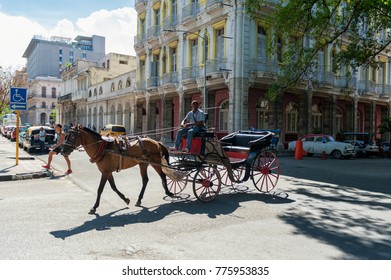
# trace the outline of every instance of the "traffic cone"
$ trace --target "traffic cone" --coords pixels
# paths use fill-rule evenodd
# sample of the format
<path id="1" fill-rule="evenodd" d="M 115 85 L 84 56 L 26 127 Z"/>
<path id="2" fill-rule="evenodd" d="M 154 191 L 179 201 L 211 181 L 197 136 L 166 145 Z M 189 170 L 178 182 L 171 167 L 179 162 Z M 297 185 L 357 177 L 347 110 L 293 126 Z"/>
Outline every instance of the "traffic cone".
<path id="1" fill-rule="evenodd" d="M 326 160 L 327 158 L 325 151 L 322 152 L 322 157 L 321 158 L 322 160 Z"/>
<path id="2" fill-rule="evenodd" d="M 295 156 L 295 160 L 302 160 L 304 154 L 305 156 L 306 152 L 306 151 L 303 150 L 303 142 L 299 140 L 297 142 L 296 140 Z"/>

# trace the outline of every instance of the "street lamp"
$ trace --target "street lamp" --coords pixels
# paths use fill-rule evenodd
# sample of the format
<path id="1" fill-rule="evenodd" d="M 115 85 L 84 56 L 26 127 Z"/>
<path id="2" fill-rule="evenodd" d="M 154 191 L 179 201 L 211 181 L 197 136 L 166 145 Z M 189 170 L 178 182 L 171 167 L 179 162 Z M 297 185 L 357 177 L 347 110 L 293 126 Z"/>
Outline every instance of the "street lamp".
<path id="1" fill-rule="evenodd" d="M 195 35 L 202 39 L 203 41 L 203 62 L 204 66 L 203 73 L 204 84 L 203 95 L 203 110 L 205 113 L 206 109 L 206 68 L 207 52 L 206 37 L 202 36 L 197 33 L 189 31 L 174 29 L 176 30 L 170 29 L 165 29 L 162 31 L 173 32 L 181 32 Z"/>

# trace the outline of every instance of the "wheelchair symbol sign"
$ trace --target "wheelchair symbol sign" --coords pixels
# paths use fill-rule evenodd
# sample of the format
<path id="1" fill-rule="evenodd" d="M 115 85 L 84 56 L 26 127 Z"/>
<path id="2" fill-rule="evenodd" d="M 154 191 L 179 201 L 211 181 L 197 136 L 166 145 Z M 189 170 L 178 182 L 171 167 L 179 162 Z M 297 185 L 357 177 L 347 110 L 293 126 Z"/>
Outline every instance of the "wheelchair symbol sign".
<path id="1" fill-rule="evenodd" d="M 10 97 L 10 108 L 15 110 L 26 110 L 27 92 L 26 88 L 11 88 Z"/>

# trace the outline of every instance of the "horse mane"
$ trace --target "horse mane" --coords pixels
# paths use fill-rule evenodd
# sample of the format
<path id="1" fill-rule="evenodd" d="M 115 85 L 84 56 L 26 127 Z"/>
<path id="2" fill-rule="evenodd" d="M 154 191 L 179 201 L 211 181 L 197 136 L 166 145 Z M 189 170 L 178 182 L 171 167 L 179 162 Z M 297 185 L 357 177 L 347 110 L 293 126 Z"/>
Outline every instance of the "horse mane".
<path id="1" fill-rule="evenodd" d="M 90 134 L 92 134 L 97 137 L 100 138 L 101 138 L 101 135 L 95 131 L 94 131 L 87 127 L 82 127 L 82 130 Z"/>

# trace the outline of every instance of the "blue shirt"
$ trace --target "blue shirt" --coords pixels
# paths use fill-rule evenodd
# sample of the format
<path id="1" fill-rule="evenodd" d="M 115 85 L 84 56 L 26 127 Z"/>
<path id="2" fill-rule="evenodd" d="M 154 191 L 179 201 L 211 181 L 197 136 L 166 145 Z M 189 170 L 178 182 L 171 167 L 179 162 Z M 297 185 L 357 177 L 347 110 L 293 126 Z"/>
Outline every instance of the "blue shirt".
<path id="1" fill-rule="evenodd" d="M 188 123 L 203 122 L 205 122 L 205 115 L 203 111 L 199 109 L 198 109 L 194 112 L 192 111 L 188 112 L 188 113 L 185 118 L 186 119 Z"/>

